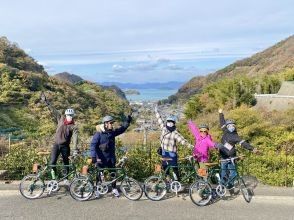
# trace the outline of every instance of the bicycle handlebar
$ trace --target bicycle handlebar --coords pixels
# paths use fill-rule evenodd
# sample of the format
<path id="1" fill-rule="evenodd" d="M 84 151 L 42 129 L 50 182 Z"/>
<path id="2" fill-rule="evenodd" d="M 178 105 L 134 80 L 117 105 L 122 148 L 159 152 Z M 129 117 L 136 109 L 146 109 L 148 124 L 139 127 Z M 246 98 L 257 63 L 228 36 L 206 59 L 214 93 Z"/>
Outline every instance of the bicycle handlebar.
<path id="1" fill-rule="evenodd" d="M 180 158 L 179 161 L 185 160 L 189 160 L 189 161 L 194 158 L 194 157 L 190 155 L 183 158 Z"/>
<path id="2" fill-rule="evenodd" d="M 245 156 L 244 155 L 240 155 L 240 156 L 233 157 L 226 159 L 221 159 L 220 162 L 226 162 L 231 161 L 232 163 L 236 160 L 239 159 L 243 160 L 241 159 L 244 159 Z"/>

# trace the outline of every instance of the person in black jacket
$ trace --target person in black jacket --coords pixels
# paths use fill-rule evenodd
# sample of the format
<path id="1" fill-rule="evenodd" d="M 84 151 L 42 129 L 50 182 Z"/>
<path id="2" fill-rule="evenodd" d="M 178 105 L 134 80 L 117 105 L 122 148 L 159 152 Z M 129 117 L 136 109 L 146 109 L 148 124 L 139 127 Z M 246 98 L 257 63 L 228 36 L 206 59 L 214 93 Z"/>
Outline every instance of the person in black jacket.
<path id="1" fill-rule="evenodd" d="M 221 108 L 220 110 L 219 108 L 219 115 L 220 125 L 223 131 L 223 136 L 222 134 L 221 142 L 223 146 L 219 148 L 221 159 L 227 159 L 238 156 L 237 155 L 236 148 L 236 144 L 239 144 L 246 149 L 255 153 L 257 152 L 256 148 L 255 148 L 247 142 L 240 137 L 237 132 L 236 125 L 234 121 L 230 119 L 225 120 L 224 115 Z M 224 162 L 221 162 L 221 182 L 224 183 L 226 182 L 226 174 L 228 170 L 229 172 L 229 179 L 233 178 L 237 175 L 236 170 L 235 163 L 232 161 L 228 161 Z M 233 185 L 232 184 L 227 187 L 232 189 Z"/>
<path id="2" fill-rule="evenodd" d="M 75 124 L 74 118 L 75 114 L 74 110 L 70 108 L 65 110 L 64 116 L 57 110 L 53 107 L 47 99 L 44 93 L 42 91 L 41 95 L 41 99 L 46 105 L 49 109 L 54 118 L 57 125 L 55 136 L 54 144 L 51 153 L 51 159 L 50 164 L 54 166 L 52 168 L 56 174 L 56 169 L 55 165 L 56 165 L 59 154 L 61 154 L 63 161 L 66 166 L 66 170 L 67 174 L 69 171 L 69 167 L 70 145 L 71 140 L 73 140 L 73 149 L 74 147 L 73 155 L 75 155 L 79 152 L 78 145 L 78 128 Z"/>
<path id="3" fill-rule="evenodd" d="M 101 168 L 115 168 L 116 161 L 115 150 L 115 137 L 125 132 L 129 126 L 132 119 L 133 118 L 129 115 L 124 123 L 119 128 L 115 129 L 113 128 L 114 118 L 111 116 L 105 116 L 102 120 L 102 124 L 97 127 L 101 129 L 95 133 L 91 142 L 90 148 L 92 160 L 92 162 Z M 114 196 L 119 197 L 118 189 L 117 191 L 115 181 L 112 185 L 112 192 Z"/>

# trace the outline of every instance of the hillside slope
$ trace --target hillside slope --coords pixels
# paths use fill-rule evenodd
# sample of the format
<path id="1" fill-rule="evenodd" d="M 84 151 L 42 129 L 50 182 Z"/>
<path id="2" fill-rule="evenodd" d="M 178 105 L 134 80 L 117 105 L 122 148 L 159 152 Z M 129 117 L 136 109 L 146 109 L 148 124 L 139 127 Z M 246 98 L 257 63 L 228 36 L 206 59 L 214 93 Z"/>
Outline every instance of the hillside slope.
<path id="1" fill-rule="evenodd" d="M 108 114 L 116 116 L 119 122 L 122 118 L 124 113 L 130 111 L 128 102 L 117 95 L 115 91 L 108 89 L 107 90 L 100 86 L 94 83 L 84 81 L 74 84 L 65 83 L 53 77 L 48 76 L 44 69 L 15 44 L 9 43 L 6 38 L 0 38 L 0 52 L 1 56 L 0 69 L 0 130 L 13 127 L 21 129 L 23 133 L 26 137 L 39 137 L 50 136 L 54 133 L 55 127 L 53 120 L 48 109 L 44 104 L 40 102 L 40 93 L 44 91 L 52 105 L 62 112 L 67 108 L 71 107 L 75 109 L 77 113 L 76 120 L 80 127 L 81 135 L 92 135 L 99 120 L 103 115 Z M 10 51 L 8 56 L 6 51 Z"/>
<path id="2" fill-rule="evenodd" d="M 176 94 L 169 97 L 168 102 L 174 102 L 180 100 L 186 100 L 192 95 L 200 92 L 204 86 L 208 84 L 216 81 L 225 77 L 231 77 L 237 75 L 244 75 L 252 77 L 259 75 L 269 75 L 277 73 L 289 68 L 294 68 L 294 37 L 293 35 L 288 38 L 263 51 L 252 56 L 238 61 L 224 68 L 206 76 L 198 76 L 193 78 L 181 87 Z"/>

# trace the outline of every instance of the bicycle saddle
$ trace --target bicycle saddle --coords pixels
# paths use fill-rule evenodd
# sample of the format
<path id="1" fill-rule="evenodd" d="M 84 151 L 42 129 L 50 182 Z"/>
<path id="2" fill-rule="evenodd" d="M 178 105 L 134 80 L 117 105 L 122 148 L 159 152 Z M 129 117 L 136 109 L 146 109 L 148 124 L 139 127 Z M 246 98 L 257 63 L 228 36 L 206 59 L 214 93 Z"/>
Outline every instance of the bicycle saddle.
<path id="1" fill-rule="evenodd" d="M 49 151 L 45 151 L 43 152 L 39 152 L 36 154 L 41 156 L 44 155 L 50 155 L 50 152 Z"/>
<path id="2" fill-rule="evenodd" d="M 204 163 L 205 166 L 210 167 L 216 166 L 219 165 L 216 161 L 215 163 Z"/>

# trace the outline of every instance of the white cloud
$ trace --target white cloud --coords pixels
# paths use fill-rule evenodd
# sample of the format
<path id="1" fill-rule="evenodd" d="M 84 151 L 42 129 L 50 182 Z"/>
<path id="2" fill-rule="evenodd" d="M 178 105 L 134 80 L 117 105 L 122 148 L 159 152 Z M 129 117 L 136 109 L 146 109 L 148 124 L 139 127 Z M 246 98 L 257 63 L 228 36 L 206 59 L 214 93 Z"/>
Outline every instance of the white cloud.
<path id="1" fill-rule="evenodd" d="M 124 72 L 128 71 L 128 69 L 124 67 L 123 66 L 118 64 L 114 64 L 112 67 L 112 71 L 115 72 Z"/>
<path id="2" fill-rule="evenodd" d="M 195 61 L 212 59 L 240 58 L 248 56 L 269 46 L 293 34 L 294 24 L 293 1 L 287 0 L 251 0 L 243 1 L 229 0 L 223 1 L 183 0 L 134 0 L 114 1 L 90 0 L 82 1 L 78 0 L 64 1 L 56 0 L 44 1 L 36 0 L 18 1 L 1 1 L 0 18 L 1 35 L 7 36 L 9 40 L 16 42 L 43 65 L 56 69 L 69 65 L 74 71 L 76 66 L 83 65 L 110 64 L 109 73 L 125 74 L 142 72 L 146 73 L 140 76 L 143 80 L 154 76 L 149 76 L 146 72 L 163 70 L 176 76 L 181 67 L 185 71 L 193 71 L 179 64 L 180 61 Z M 87 70 L 83 73 L 96 75 L 94 71 Z M 156 72 L 151 75 L 159 74 L 162 72 Z M 212 70 L 217 66 L 211 65 Z"/>
<path id="3" fill-rule="evenodd" d="M 169 64 L 166 68 L 166 69 L 173 70 L 183 70 L 184 68 L 178 65 L 174 64 Z"/>

